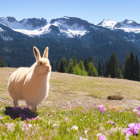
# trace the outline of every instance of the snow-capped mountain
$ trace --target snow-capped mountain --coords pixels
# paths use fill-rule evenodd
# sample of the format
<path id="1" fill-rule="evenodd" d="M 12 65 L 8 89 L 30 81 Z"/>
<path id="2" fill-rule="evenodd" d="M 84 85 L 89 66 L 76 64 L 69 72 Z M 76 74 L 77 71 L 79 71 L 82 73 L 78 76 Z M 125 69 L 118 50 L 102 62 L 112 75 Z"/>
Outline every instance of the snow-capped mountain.
<path id="1" fill-rule="evenodd" d="M 132 32 L 123 32 L 124 27 L 128 26 L 134 29 L 139 28 L 139 24 L 133 21 L 126 20 L 120 23 L 115 22 L 110 20 L 103 20 L 100 24 L 96 25 L 92 24 L 85 20 L 79 19 L 81 18 L 63 16 L 64 17 L 53 19 L 49 22 L 46 21 L 46 19 L 39 19 L 35 18 L 29 19 L 24 19 L 18 22 L 14 17 L 0 18 L 0 52 L 6 65 L 10 64 L 10 65 L 15 67 L 24 66 L 29 66 L 33 63 L 34 59 L 32 52 L 32 48 L 35 44 L 41 51 L 42 54 L 45 46 L 49 46 L 51 55 L 49 55 L 51 61 L 55 64 L 57 60 L 66 55 L 66 59 L 69 60 L 72 56 L 76 56 L 80 60 L 86 58 L 90 55 L 94 57 L 95 62 L 98 62 L 100 60 L 107 60 L 110 56 L 111 52 L 115 52 L 122 63 L 123 64 L 128 53 L 133 52 L 137 55 L 139 54 L 140 46 L 140 34 Z"/>
<path id="2" fill-rule="evenodd" d="M 118 29 L 123 30 L 126 32 L 129 32 L 140 33 L 140 24 L 139 24 L 136 22 L 135 21 L 126 19 L 127 20 L 125 20 L 121 22 L 116 22 L 109 20 L 104 20 L 97 25 L 100 26 L 111 29 L 112 30 Z"/>
<path id="3" fill-rule="evenodd" d="M 125 32 L 129 32 L 140 33 L 140 24 L 139 24 L 136 22 L 135 21 L 126 19 L 127 20 L 125 20 L 121 22 L 117 22 L 119 23 L 115 24 L 114 29 L 121 29 L 125 31 Z"/>
<path id="4" fill-rule="evenodd" d="M 115 22 L 110 20 L 106 20 L 104 19 L 103 21 L 98 24 L 98 26 L 101 26 L 106 28 L 113 29 L 115 25 L 117 22 Z"/>
<path id="5" fill-rule="evenodd" d="M 0 20 L 0 22 L 9 27 L 13 29 L 21 29 L 32 30 L 37 29 L 44 26 L 44 24 L 45 26 L 47 22 L 46 19 L 43 18 L 41 19 L 34 18 L 24 19 L 20 21 L 18 21 L 13 17 L 8 17 L 4 18 L 6 17 L 1 17 Z"/>
<path id="6" fill-rule="evenodd" d="M 51 20 L 52 21 L 48 22 L 44 19 L 43 18 L 41 19 L 31 18 L 33 19 L 24 19 L 20 21 L 17 21 L 14 17 L 0 18 L 0 23 L 1 23 L 9 27 L 15 31 L 20 32 L 27 35 L 32 36 L 38 36 L 46 34 L 48 34 L 55 29 L 59 31 L 56 33 L 66 35 L 67 37 L 82 36 L 88 33 L 89 29 L 92 28 L 92 29 L 94 28 L 96 29 L 95 25 L 88 22 L 79 18 L 71 17 L 64 16 L 64 17 L 59 18 Z"/>

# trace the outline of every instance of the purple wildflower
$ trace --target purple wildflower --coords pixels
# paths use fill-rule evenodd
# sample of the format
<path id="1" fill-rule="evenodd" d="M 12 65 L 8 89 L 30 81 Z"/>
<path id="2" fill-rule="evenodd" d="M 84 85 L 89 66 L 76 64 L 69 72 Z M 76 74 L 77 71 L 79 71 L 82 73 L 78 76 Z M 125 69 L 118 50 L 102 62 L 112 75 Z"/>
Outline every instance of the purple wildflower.
<path id="1" fill-rule="evenodd" d="M 135 123 L 137 124 L 133 123 L 131 123 L 128 125 L 129 129 L 128 127 L 126 133 L 126 137 L 127 137 L 131 135 L 138 135 L 139 133 L 140 127 L 140 123 Z"/>
<path id="2" fill-rule="evenodd" d="M 98 132 L 97 136 L 99 139 L 100 140 L 107 140 L 105 136 L 103 134 L 99 133 Z"/>
<path id="3" fill-rule="evenodd" d="M 103 115 L 104 107 L 103 105 L 102 105 L 96 107 L 99 108 L 100 111 Z"/>
<path id="4" fill-rule="evenodd" d="M 136 109 L 140 111 L 140 107 L 139 107 Z"/>
<path id="5" fill-rule="evenodd" d="M 26 105 L 26 108 L 29 108 L 29 105 Z"/>

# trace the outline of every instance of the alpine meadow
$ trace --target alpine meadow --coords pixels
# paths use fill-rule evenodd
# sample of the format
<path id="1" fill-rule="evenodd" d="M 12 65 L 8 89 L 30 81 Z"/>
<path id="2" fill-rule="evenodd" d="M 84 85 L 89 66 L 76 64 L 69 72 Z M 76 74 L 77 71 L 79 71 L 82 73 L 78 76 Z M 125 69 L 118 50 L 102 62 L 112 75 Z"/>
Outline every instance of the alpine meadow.
<path id="1" fill-rule="evenodd" d="M 46 1 L 43 0 L 39 2 L 30 0 L 26 5 L 21 1 L 11 3 L 7 0 L 7 4 L 3 0 L 1 9 L 6 8 L 5 12 L 1 12 L 4 16 L 0 18 L 0 140 L 140 140 L 140 24 L 135 14 L 132 14 L 135 20 L 128 19 L 131 15 L 130 11 L 133 13 L 137 10 L 130 6 L 129 2 L 124 4 L 129 6 L 123 7 L 124 1 L 121 2 L 122 6 L 116 11 L 119 2 L 112 2 L 84 1 L 77 2 L 67 1 L 67 5 L 63 0 L 58 2 Z M 95 24 L 90 21 L 98 19 L 105 15 L 104 19 Z M 61 15 L 66 15 L 68 10 L 70 12 L 69 16 L 59 16 L 61 11 Z M 10 4 L 10 15 L 6 16 L 9 9 Z M 45 12 L 48 19 L 43 17 Z M 82 18 L 86 15 L 87 19 Z M 48 6 L 51 2 L 52 6 Z M 135 6 L 137 7 L 139 1 Z M 112 20 L 110 19 L 112 14 Z"/>

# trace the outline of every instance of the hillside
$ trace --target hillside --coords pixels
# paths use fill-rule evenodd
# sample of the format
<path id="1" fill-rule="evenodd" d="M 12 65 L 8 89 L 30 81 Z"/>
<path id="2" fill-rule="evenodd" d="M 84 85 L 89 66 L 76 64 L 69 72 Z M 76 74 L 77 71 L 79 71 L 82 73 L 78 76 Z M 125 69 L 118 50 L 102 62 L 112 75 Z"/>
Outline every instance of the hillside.
<path id="1" fill-rule="evenodd" d="M 138 82 L 127 80 L 114 79 L 97 77 L 88 77 L 73 75 L 71 74 L 52 72 L 50 82 L 50 90 L 48 98 L 38 106 L 38 108 L 47 107 L 45 106 L 54 107 L 67 109 L 69 108 L 68 103 L 69 102 L 71 103 L 72 107 L 83 106 L 87 108 L 90 108 L 96 105 L 104 104 L 105 105 L 112 105 L 126 107 L 130 107 L 134 108 L 139 106 L 140 104 L 140 82 Z M 8 79 L 10 75 L 15 69 L 16 68 L 0 68 L 0 78 L 1 76 L 0 85 L 0 102 L 1 106 L 13 106 L 12 100 L 7 90 L 7 85 Z M 120 101 L 109 101 L 107 100 L 107 96 L 112 94 L 119 94 L 124 97 L 124 99 Z M 23 102 L 19 102 L 24 105 L 25 103 Z"/>

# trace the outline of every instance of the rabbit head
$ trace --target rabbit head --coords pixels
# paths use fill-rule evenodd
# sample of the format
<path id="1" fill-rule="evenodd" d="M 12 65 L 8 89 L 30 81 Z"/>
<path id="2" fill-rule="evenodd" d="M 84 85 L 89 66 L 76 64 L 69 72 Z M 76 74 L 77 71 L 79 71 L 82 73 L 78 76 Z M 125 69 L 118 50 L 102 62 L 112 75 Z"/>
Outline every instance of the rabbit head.
<path id="1" fill-rule="evenodd" d="M 33 47 L 33 52 L 36 59 L 36 61 L 34 71 L 40 74 L 45 73 L 47 73 L 51 71 L 51 67 L 48 57 L 48 48 L 47 46 L 44 52 L 43 57 L 41 58 L 39 50 L 35 47 Z"/>

